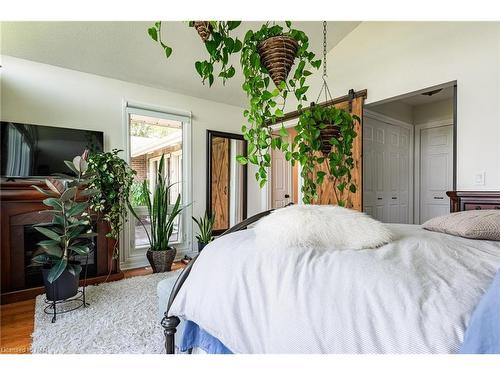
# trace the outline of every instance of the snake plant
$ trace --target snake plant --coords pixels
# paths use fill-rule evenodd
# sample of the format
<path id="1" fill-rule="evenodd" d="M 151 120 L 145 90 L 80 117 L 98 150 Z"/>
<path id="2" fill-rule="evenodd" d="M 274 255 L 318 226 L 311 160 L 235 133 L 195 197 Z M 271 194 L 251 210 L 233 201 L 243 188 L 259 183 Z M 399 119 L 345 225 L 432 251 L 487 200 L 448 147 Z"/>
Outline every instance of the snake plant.
<path id="1" fill-rule="evenodd" d="M 176 200 L 171 209 L 168 208 L 171 204 L 170 199 L 170 190 L 174 184 L 169 184 L 167 178 L 164 174 L 164 155 L 161 156 L 157 172 L 154 191 L 150 192 L 148 185 L 148 181 L 144 180 L 142 186 L 142 195 L 145 201 L 151 226 L 150 227 L 150 234 L 146 229 L 151 251 L 163 251 L 169 249 L 169 240 L 173 232 L 175 220 L 184 208 L 181 204 L 181 195 L 178 194 Z M 143 226 L 145 225 L 140 221 Z"/>
<path id="2" fill-rule="evenodd" d="M 208 217 L 207 211 L 204 216 L 197 219 L 194 217 L 192 217 L 193 220 L 197 225 L 199 229 L 199 234 L 195 237 L 200 243 L 207 244 L 213 240 L 212 233 L 215 220 L 215 216 Z"/>

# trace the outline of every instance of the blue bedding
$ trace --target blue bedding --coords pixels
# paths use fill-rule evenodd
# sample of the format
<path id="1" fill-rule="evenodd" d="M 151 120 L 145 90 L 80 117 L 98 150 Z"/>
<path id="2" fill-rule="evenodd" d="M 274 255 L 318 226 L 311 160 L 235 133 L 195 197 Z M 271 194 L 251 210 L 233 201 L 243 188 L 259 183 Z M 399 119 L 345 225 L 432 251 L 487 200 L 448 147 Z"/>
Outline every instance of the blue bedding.
<path id="1" fill-rule="evenodd" d="M 467 328 L 463 344 L 460 350 L 462 354 L 500 354 L 500 271 L 498 271 L 492 283 L 476 308 L 472 315 Z"/>
<path id="2" fill-rule="evenodd" d="M 193 322 L 188 320 L 185 325 L 180 348 L 181 352 L 185 352 L 193 348 L 200 348 L 206 352 L 210 354 L 233 354 L 224 344 Z"/>

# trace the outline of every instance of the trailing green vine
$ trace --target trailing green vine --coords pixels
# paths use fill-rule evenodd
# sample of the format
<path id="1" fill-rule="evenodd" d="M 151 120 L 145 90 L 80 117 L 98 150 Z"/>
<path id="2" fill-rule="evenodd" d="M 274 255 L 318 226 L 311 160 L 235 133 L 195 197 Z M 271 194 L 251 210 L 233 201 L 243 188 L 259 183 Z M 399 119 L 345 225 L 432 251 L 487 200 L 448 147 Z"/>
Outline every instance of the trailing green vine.
<path id="1" fill-rule="evenodd" d="M 311 203 L 318 198 L 317 189 L 323 182 L 326 176 L 334 186 L 333 190 L 338 206 L 346 206 L 348 192 L 356 193 L 357 188 L 352 179 L 351 171 L 354 166 L 354 160 L 352 156 L 352 150 L 353 140 L 357 135 L 355 131 L 355 121 L 359 121 L 358 116 L 353 116 L 346 111 L 332 107 L 324 107 L 313 105 L 303 111 L 295 128 L 297 133 L 292 146 L 292 151 L 286 151 L 285 158 L 293 163 L 299 162 L 301 166 L 302 190 L 304 203 Z M 330 138 L 328 142 L 331 147 L 330 152 L 325 155 L 321 151 L 323 145 L 320 132 L 328 126 L 335 126 L 339 135 Z M 318 168 L 326 162 L 326 171 Z"/>
<path id="2" fill-rule="evenodd" d="M 304 32 L 292 28 L 290 20 L 285 22 L 285 27 L 267 22 L 257 31 L 247 30 L 243 42 L 230 36 L 230 32 L 240 25 L 240 21 L 191 21 L 188 25 L 196 28 L 201 26 L 201 31 L 197 29 L 205 44 L 209 58 L 195 63 L 195 69 L 202 78 L 203 83 L 208 80 L 210 86 L 215 82 L 214 65 L 220 64 L 220 71 L 216 76 L 222 78 L 223 82 L 235 75 L 235 68 L 228 63 L 230 55 L 241 51 L 240 61 L 244 80 L 242 87 L 247 95 L 250 104 L 243 114 L 247 121 L 241 130 L 248 143 L 247 157 L 238 154 L 237 159 L 242 164 L 252 163 L 258 167 L 255 177 L 262 188 L 268 181 L 268 170 L 271 165 L 271 149 L 280 150 L 285 153 L 285 158 L 293 164 L 300 163 L 301 167 L 303 201 L 310 204 L 318 197 L 317 190 L 326 177 L 333 183 L 337 203 L 342 206 L 347 203 L 346 197 L 349 192 L 355 193 L 357 188 L 352 180 L 351 171 L 354 167 L 354 161 L 352 157 L 352 144 L 356 135 L 354 123 L 358 118 L 341 109 L 313 106 L 304 108 L 309 87 L 306 83 L 307 77 L 311 75 L 312 68 L 319 68 L 322 64 L 309 49 L 309 40 Z M 271 87 L 269 72 L 261 59 L 259 47 L 263 41 L 280 36 L 292 38 L 298 44 L 291 76 Z M 288 131 L 282 125 L 278 135 L 273 134 L 274 130 L 271 126 L 283 119 L 286 100 L 291 93 L 297 101 L 297 110 L 301 113 L 296 127 L 297 135 L 291 140 L 284 140 L 288 138 Z M 321 132 L 328 124 L 338 127 L 338 135 L 330 138 L 331 151 L 326 154 L 320 154 L 322 147 Z M 163 47 L 168 58 L 173 51 L 161 40 L 161 22 L 156 22 L 154 26 L 148 30 L 149 35 Z M 326 60 L 326 46 L 323 52 Z"/>
<path id="3" fill-rule="evenodd" d="M 304 32 L 291 28 L 291 23 L 286 21 L 286 32 L 282 26 L 265 24 L 256 32 L 249 30 L 245 36 L 241 56 L 241 65 L 245 79 L 243 88 L 249 99 L 249 108 L 243 112 L 248 121 L 248 125 L 243 125 L 241 129 L 248 144 L 248 157 L 238 156 L 238 161 L 243 164 L 248 162 L 258 166 L 256 178 L 262 188 L 267 182 L 267 171 L 271 164 L 270 149 L 279 149 L 286 152 L 290 145 L 282 140 L 288 135 L 286 129 L 282 127 L 279 137 L 273 137 L 270 125 L 276 123 L 284 114 L 283 110 L 289 93 L 293 93 L 299 102 L 298 108 L 302 108 L 302 101 L 307 100 L 306 93 L 309 87 L 306 83 L 306 77 L 311 75 L 310 67 L 319 68 L 322 60 L 314 60 L 315 54 L 309 51 L 308 38 Z M 286 81 L 282 81 L 274 90 L 269 87 L 271 82 L 268 72 L 261 62 L 258 47 L 261 42 L 271 37 L 281 35 L 289 36 L 297 41 L 298 45 L 296 56 L 296 67 L 291 78 Z"/>
<path id="4" fill-rule="evenodd" d="M 110 231 L 106 236 L 113 239 L 118 240 L 121 231 L 127 219 L 128 212 L 126 208 L 130 208 L 129 198 L 134 178 L 136 172 L 121 158 L 117 154 L 123 150 L 114 149 L 110 152 L 91 153 L 88 162 L 88 167 L 85 177 L 89 180 L 88 189 L 98 193 L 90 197 L 90 208 L 96 212 L 101 213 L 104 220 L 108 222 L 110 226 Z M 118 247 L 115 245 L 115 258 L 117 254 Z"/>
<path id="5" fill-rule="evenodd" d="M 221 66 L 218 76 L 222 78 L 224 85 L 227 80 L 235 75 L 235 68 L 229 64 L 229 56 L 240 51 L 242 47 L 242 42 L 237 38 L 233 39 L 230 35 L 230 31 L 238 27 L 242 21 L 209 21 L 211 26 L 211 32 L 209 38 L 205 43 L 206 50 L 209 54 L 209 60 L 197 61 L 195 64 L 195 69 L 201 77 L 204 84 L 207 79 L 211 87 L 214 81 L 214 67 L 218 62 Z M 190 27 L 194 26 L 194 22 L 190 21 Z"/>
<path id="6" fill-rule="evenodd" d="M 230 34 L 232 30 L 236 29 L 241 23 L 241 21 L 206 21 L 208 30 L 206 30 L 207 40 L 203 41 L 210 58 L 204 60 L 195 62 L 195 69 L 202 79 L 202 83 L 206 83 L 207 79 L 210 87 L 215 82 L 215 76 L 222 78 L 223 84 L 225 84 L 226 80 L 233 77 L 236 71 L 233 65 L 229 64 L 229 59 L 230 55 L 237 53 L 242 49 L 242 42 L 237 38 L 232 38 Z M 166 44 L 162 38 L 161 30 L 162 28 L 162 21 L 156 21 L 153 26 L 148 29 L 148 33 L 153 40 L 159 43 L 164 50 L 166 57 L 169 58 L 172 53 L 172 48 Z M 189 27 L 195 27 L 196 21 L 188 21 Z M 220 67 L 218 74 L 214 68 L 218 63 Z"/>
<path id="7" fill-rule="evenodd" d="M 161 34 L 162 22 L 160 21 L 156 21 L 152 27 L 148 28 L 148 33 L 152 39 L 156 42 L 158 42 L 163 49 L 165 54 L 166 58 L 169 58 L 172 53 L 172 48 L 166 44 L 165 43 L 162 39 L 162 32 Z"/>

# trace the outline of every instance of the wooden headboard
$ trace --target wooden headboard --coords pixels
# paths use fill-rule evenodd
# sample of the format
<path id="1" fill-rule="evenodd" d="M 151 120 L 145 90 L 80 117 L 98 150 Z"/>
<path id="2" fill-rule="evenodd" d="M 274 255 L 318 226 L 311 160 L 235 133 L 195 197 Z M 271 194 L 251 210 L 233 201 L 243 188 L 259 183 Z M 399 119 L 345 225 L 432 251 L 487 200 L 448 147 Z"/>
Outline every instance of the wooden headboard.
<path id="1" fill-rule="evenodd" d="M 450 191 L 446 193 L 450 198 L 450 212 L 454 212 L 470 210 L 491 209 L 500 209 L 500 191 Z"/>

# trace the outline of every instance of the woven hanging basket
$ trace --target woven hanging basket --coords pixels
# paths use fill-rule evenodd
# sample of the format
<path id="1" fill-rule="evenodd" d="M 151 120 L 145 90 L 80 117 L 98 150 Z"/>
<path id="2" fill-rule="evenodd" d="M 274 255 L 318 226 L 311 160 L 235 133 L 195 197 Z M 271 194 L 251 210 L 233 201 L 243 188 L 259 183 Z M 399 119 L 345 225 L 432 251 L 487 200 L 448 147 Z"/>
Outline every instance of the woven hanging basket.
<path id="1" fill-rule="evenodd" d="M 271 37 L 258 44 L 258 54 L 259 52 L 261 62 L 268 72 L 275 85 L 278 86 L 281 82 L 286 80 L 293 64 L 298 50 L 298 42 L 294 39 L 290 37 L 281 35 L 282 36 L 277 36 Z"/>
<path id="2" fill-rule="evenodd" d="M 334 138 L 339 139 L 340 137 L 340 127 L 336 125 L 330 124 L 326 124 L 326 126 L 324 129 L 320 129 L 321 150 L 324 156 L 328 155 L 331 152 L 332 146 L 329 139 Z"/>
<path id="3" fill-rule="evenodd" d="M 210 36 L 211 35 L 212 27 L 209 21 L 193 21 L 193 25 L 196 30 L 201 38 L 203 42 L 206 42 Z"/>

